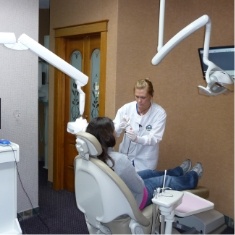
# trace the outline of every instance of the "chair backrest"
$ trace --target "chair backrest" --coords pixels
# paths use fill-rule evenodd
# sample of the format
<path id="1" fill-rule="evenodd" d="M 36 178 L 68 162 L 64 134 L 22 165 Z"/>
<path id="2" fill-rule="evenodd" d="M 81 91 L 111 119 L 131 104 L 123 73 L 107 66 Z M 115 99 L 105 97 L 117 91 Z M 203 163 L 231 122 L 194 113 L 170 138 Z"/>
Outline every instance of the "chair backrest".
<path id="1" fill-rule="evenodd" d="M 122 215 L 128 215 L 142 226 L 149 226 L 150 222 L 141 212 L 139 209 L 135 199 L 128 187 L 114 171 L 104 163 L 95 157 L 101 154 L 102 149 L 97 139 L 89 133 L 83 132 L 79 132 L 77 135 L 77 147 L 79 154 L 75 159 L 75 195 L 78 208 L 83 212 L 90 223 L 94 225 L 98 222 L 107 223 L 112 221 Z"/>

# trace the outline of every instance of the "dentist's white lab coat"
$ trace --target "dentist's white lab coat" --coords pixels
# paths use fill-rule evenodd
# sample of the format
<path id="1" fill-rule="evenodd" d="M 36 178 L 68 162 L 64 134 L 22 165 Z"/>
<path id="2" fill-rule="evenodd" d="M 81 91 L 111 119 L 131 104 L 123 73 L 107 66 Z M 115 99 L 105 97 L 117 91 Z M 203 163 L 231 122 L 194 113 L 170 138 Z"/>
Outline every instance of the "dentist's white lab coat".
<path id="1" fill-rule="evenodd" d="M 152 103 L 150 108 L 147 113 L 141 116 L 137 112 L 137 102 L 133 101 L 124 105 L 118 110 L 115 118 L 113 121 L 115 125 L 115 129 L 117 137 L 119 137 L 121 133 L 118 127 L 124 115 L 128 116 L 130 119 L 130 126 L 126 127 L 128 128 L 132 127 L 132 128 L 137 135 L 137 139 L 135 143 L 128 138 L 125 133 L 119 147 L 119 152 L 126 154 L 130 160 L 134 162 L 134 165 L 137 172 L 142 170 L 149 169 L 155 170 L 157 166 L 159 155 L 159 143 L 162 139 L 164 133 L 166 120 L 166 113 L 164 109 L 159 105 L 155 103 Z"/>

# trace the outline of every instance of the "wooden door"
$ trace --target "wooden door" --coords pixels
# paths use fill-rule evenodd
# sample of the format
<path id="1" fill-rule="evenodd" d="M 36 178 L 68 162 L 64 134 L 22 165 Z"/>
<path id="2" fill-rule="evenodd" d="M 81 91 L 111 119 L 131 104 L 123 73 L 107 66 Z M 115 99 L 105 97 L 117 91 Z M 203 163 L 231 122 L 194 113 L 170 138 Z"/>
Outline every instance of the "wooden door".
<path id="1" fill-rule="evenodd" d="M 93 35 L 87 35 L 78 37 L 74 37 L 66 39 L 66 61 L 68 62 L 81 71 L 89 77 L 88 84 L 81 89 L 86 93 L 85 104 L 85 110 L 83 116 L 89 122 L 91 118 L 95 117 L 100 115 L 99 108 L 100 101 L 99 98 L 99 88 L 102 82 L 103 82 L 100 78 L 100 34 L 95 34 Z M 70 191 L 74 191 L 74 157 L 78 154 L 76 149 L 75 144 L 76 137 L 65 130 L 64 134 L 65 138 L 64 145 L 64 188 Z M 65 127 L 69 121 L 76 121 L 76 118 L 80 117 L 79 104 L 79 96 L 77 91 L 76 86 L 73 80 L 66 76 L 65 81 L 65 115 Z"/>
<path id="2" fill-rule="evenodd" d="M 82 88 L 86 95 L 85 103 L 86 102 L 85 112 L 83 116 L 89 120 L 90 116 L 93 112 L 93 107 L 97 106 L 96 99 L 94 101 L 91 90 L 93 85 L 91 82 L 93 74 L 91 72 L 92 68 L 91 57 L 90 57 L 95 48 L 100 47 L 100 82 L 98 92 L 95 92 L 99 99 L 99 114 L 100 116 L 105 114 L 105 91 L 106 69 L 106 56 L 107 40 L 108 20 L 68 27 L 55 29 L 55 52 L 56 54 L 70 63 L 71 61 L 71 53 L 77 50 L 82 54 L 82 62 L 81 69 L 89 78 L 88 84 Z M 54 78 L 54 115 L 53 150 L 53 189 L 57 190 L 66 189 L 70 191 L 74 191 L 74 172 L 73 165 L 74 157 L 78 154 L 75 148 L 75 136 L 67 133 L 67 124 L 70 119 L 70 88 L 69 88 L 71 79 L 59 70 L 55 69 Z"/>

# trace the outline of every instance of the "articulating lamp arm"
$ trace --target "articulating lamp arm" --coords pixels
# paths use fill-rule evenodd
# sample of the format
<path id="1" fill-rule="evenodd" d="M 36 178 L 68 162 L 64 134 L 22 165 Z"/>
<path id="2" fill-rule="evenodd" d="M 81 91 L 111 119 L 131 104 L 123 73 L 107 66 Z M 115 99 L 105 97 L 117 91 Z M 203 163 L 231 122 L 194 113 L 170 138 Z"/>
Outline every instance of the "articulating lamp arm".
<path id="1" fill-rule="evenodd" d="M 158 41 L 158 51 L 156 55 L 152 59 L 152 64 L 155 65 L 159 64 L 164 57 L 177 45 L 183 40 L 190 35 L 205 25 L 204 53 L 203 51 L 203 61 L 208 67 L 206 73 L 206 77 L 207 87 L 198 86 L 200 94 L 208 95 L 212 96 L 221 94 L 226 92 L 233 91 L 234 87 L 234 82 L 232 78 L 224 71 L 208 59 L 209 51 L 209 47 L 211 28 L 211 23 L 210 18 L 206 15 L 202 16 L 181 30 L 164 45 L 163 44 L 164 19 L 165 7 L 165 0 L 161 0 L 160 3 L 159 26 Z"/>
<path id="2" fill-rule="evenodd" d="M 184 28 L 180 31 L 165 44 L 164 46 L 160 45 L 158 47 L 158 52 L 152 59 L 152 64 L 155 65 L 159 64 L 164 57 L 176 46 L 183 40 L 190 35 L 206 24 L 208 24 L 208 28 L 206 37 L 205 38 L 205 42 L 204 46 L 208 44 L 209 46 L 210 34 L 210 25 L 211 25 L 209 17 L 206 15 L 204 15 L 199 18 Z M 208 57 L 208 47 L 207 49 L 207 59 Z M 159 36 L 163 34 L 159 32 Z M 161 30 L 163 30 L 163 27 L 161 27 Z M 203 54 L 206 56 L 206 53 Z"/>
<path id="3" fill-rule="evenodd" d="M 6 32 L 0 32 L 0 44 L 15 44 L 16 42 L 16 38 L 14 33 Z"/>
<path id="4" fill-rule="evenodd" d="M 86 85 L 88 81 L 88 77 L 77 69 L 59 57 L 43 46 L 38 43 L 34 40 L 25 34 L 23 34 L 19 37 L 18 42 L 22 44 L 28 48 L 40 57 L 49 63 L 69 76 L 74 79 L 77 86 L 77 89 L 79 93 L 80 100 L 79 104 L 81 117 L 83 115 L 85 103 L 85 93 L 81 90 L 81 86 L 82 86 Z"/>
<path id="5" fill-rule="evenodd" d="M 85 100 L 85 94 L 80 87 L 86 85 L 88 81 L 88 77 L 84 74 L 68 63 L 43 46 L 25 34 L 23 34 L 19 37 L 18 42 L 16 42 L 15 33 L 10 33 L 0 32 L 0 43 L 11 49 L 20 50 L 25 50 L 29 49 L 33 52 L 38 56 L 46 61 L 69 76 L 69 77 L 74 79 L 76 84 L 79 95 L 80 100 L 79 105 L 81 117 L 76 120 L 76 124 L 69 123 L 70 128 L 66 129 L 71 133 L 76 134 L 80 129 L 85 130 L 87 121 L 82 118 L 84 112 Z M 80 120 L 83 123 L 80 126 Z"/>
<path id="6" fill-rule="evenodd" d="M 23 34 L 19 37 L 18 42 L 22 44 L 26 47 L 28 48 L 37 55 L 58 69 L 65 73 L 69 76 L 75 80 L 76 84 L 80 87 L 86 85 L 88 80 L 88 77 L 84 74 L 68 63 L 40 44 L 25 34 Z"/>

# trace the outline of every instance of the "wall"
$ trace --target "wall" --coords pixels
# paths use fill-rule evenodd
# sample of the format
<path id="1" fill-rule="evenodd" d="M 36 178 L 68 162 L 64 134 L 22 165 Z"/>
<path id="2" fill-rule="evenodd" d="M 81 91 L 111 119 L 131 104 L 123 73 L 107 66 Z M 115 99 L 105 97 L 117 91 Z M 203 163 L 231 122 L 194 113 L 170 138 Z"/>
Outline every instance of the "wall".
<path id="1" fill-rule="evenodd" d="M 160 158 L 158 169 L 166 169 L 181 163 L 186 158 L 191 158 L 194 163 L 201 161 L 204 167 L 204 175 L 199 184 L 208 187 L 210 191 L 210 200 L 214 202 L 217 210 L 233 218 L 234 199 L 234 162 L 233 158 L 234 142 L 233 132 L 234 128 L 233 118 L 234 110 L 234 99 L 233 94 L 214 97 L 207 97 L 198 95 L 197 85 L 205 85 L 202 75 L 197 49 L 203 46 L 204 36 L 204 28 L 200 29 L 182 42 L 157 66 L 151 66 L 151 60 L 157 51 L 157 46 L 159 1 L 153 0 L 144 1 L 140 0 L 120 0 L 116 1 L 96 0 L 79 1 L 71 0 L 68 4 L 61 0 L 51 0 L 51 30 L 49 34 L 53 35 L 53 28 L 62 27 L 107 19 L 109 20 L 108 34 L 106 98 L 106 115 L 114 118 L 117 109 L 126 102 L 134 99 L 132 91 L 135 80 L 148 76 L 154 82 L 155 95 L 154 100 L 164 107 L 168 115 L 166 131 L 160 149 Z M 225 5 L 223 1 L 213 0 L 166 0 L 166 7 L 165 34 L 164 43 L 184 27 L 202 15 L 207 13 L 212 21 L 212 30 L 210 46 L 221 46 L 234 44 L 234 4 L 233 0 L 227 0 Z M 53 111 L 51 105 L 50 125 L 49 156 L 53 156 Z M 50 91 L 51 98 L 53 98 L 53 84 L 51 84 Z M 52 41 L 51 48 L 55 47 Z M 52 158 L 50 163 L 53 168 Z"/>
<path id="2" fill-rule="evenodd" d="M 168 115 L 165 134 L 160 147 L 160 158 L 158 169 L 165 169 L 175 166 L 187 158 L 191 158 L 194 163 L 201 161 L 204 167 L 204 175 L 199 184 L 206 186 L 210 189 L 210 200 L 214 202 L 216 209 L 233 218 L 234 198 L 234 94 L 212 97 L 198 95 L 197 85 L 204 85 L 197 49 L 203 47 L 204 37 L 204 28 L 200 29 L 182 42 L 157 66 L 152 66 L 150 62 L 157 48 L 158 24 L 158 1 L 148 1 L 148 5 L 142 1 L 124 1 L 119 1 L 117 65 L 116 94 L 116 109 L 124 103 L 133 99 L 131 92 L 135 80 L 144 77 L 149 77 L 154 81 L 155 95 L 154 100 L 164 107 Z M 180 30 L 187 25 L 204 14 L 208 14 L 212 20 L 211 46 L 234 45 L 234 1 L 226 1 L 225 5 L 223 1 L 173 0 L 166 0 L 166 7 L 164 42 L 166 42 Z"/>
<path id="3" fill-rule="evenodd" d="M 17 202 L 18 212 L 26 211 L 32 208 L 25 191 L 28 195 L 34 208 L 38 207 L 38 57 L 28 51 L 17 51 L 8 49 L 0 44 L 0 96 L 2 99 L 2 125 L 0 131 L 0 138 L 8 139 L 20 146 L 20 161 L 18 164 L 19 175 L 23 184 L 24 191 L 21 184 L 18 179 Z M 24 33 L 38 41 L 38 1 L 24 0 L 19 1 L 15 0 L 8 1 L 0 0 L 0 12 L 1 32 L 14 32 L 17 38 Z M 15 112 L 19 114 L 19 117 L 15 116 Z"/>

